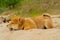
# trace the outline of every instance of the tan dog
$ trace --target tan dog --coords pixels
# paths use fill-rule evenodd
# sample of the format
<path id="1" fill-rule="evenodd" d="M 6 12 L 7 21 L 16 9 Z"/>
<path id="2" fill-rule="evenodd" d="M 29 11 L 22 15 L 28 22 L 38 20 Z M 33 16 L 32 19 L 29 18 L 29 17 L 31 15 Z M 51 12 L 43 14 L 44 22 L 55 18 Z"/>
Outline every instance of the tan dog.
<path id="1" fill-rule="evenodd" d="M 37 28 L 42 29 L 46 28 L 44 29 L 48 28 L 46 29 L 53 28 L 53 26 L 52 21 L 50 15 L 44 14 L 38 17 L 29 18 L 19 17 L 17 16 L 12 18 L 11 21 L 8 26 L 10 29 L 20 29 L 18 30 L 22 29 L 20 30 L 24 29 L 23 30 L 36 29 Z"/>

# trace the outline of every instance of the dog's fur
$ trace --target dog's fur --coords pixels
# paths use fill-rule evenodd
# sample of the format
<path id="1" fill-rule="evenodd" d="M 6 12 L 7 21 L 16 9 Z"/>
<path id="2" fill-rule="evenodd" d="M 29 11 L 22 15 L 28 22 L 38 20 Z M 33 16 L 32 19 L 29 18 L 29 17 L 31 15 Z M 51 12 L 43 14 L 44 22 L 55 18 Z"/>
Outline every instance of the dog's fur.
<path id="1" fill-rule="evenodd" d="M 24 30 L 35 29 L 37 28 L 36 23 L 30 18 L 25 18 L 25 21 L 23 25 L 24 29 Z"/>
<path id="2" fill-rule="evenodd" d="M 32 18 L 35 22 L 38 28 L 41 29 L 46 29 L 47 28 L 48 29 L 53 28 L 53 23 L 50 15 L 46 14 L 44 14 L 38 17 Z"/>

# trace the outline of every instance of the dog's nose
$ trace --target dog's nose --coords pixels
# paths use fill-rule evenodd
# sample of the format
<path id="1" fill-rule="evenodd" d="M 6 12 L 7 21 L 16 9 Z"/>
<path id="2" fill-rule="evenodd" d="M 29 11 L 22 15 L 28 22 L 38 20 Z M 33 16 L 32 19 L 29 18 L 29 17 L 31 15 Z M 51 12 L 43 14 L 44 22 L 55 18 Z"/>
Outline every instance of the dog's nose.
<path id="1" fill-rule="evenodd" d="M 11 32 L 13 29 L 14 28 L 10 28 Z"/>

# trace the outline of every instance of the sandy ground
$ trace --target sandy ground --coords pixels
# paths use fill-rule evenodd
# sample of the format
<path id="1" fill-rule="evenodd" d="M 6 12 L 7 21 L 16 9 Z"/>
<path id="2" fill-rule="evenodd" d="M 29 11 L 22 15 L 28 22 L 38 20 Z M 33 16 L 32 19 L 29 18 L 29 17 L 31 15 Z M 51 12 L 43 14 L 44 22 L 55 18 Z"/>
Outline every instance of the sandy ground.
<path id="1" fill-rule="evenodd" d="M 5 30 L 0 32 L 0 40 L 60 40 L 60 29 L 49 29 L 45 30 L 41 29 L 36 29 L 32 30 L 25 30 L 13 31 L 11 32 L 6 30 L 5 32 Z"/>
<path id="2" fill-rule="evenodd" d="M 43 30 L 39 29 L 41 30 L 35 30 L 23 31 L 16 31 L 11 34 L 13 35 L 10 35 L 10 39 L 8 40 L 60 40 L 60 30 L 58 29 L 53 29 L 47 30 Z"/>
<path id="3" fill-rule="evenodd" d="M 42 29 L 37 29 L 29 30 L 25 30 L 13 31 L 9 31 L 9 29 L 5 26 L 9 23 L 4 23 L 0 24 L 0 40 L 60 40 L 60 18 L 54 18 L 52 19 L 54 24 L 54 28 L 52 29 L 44 29 L 46 30 Z"/>

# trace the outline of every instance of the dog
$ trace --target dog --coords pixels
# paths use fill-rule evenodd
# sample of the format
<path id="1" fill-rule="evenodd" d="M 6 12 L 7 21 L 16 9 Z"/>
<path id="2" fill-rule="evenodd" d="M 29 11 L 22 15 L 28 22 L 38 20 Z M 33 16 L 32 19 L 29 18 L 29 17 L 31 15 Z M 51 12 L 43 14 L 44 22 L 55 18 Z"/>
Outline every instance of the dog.
<path id="1" fill-rule="evenodd" d="M 11 19 L 10 24 L 9 22 L 8 26 L 10 29 L 11 30 L 23 30 L 36 29 L 48 29 L 53 28 L 53 25 L 52 20 L 50 16 L 51 15 L 44 14 L 43 15 L 36 17 L 29 18 L 21 17 L 16 16 L 12 18 Z"/>

